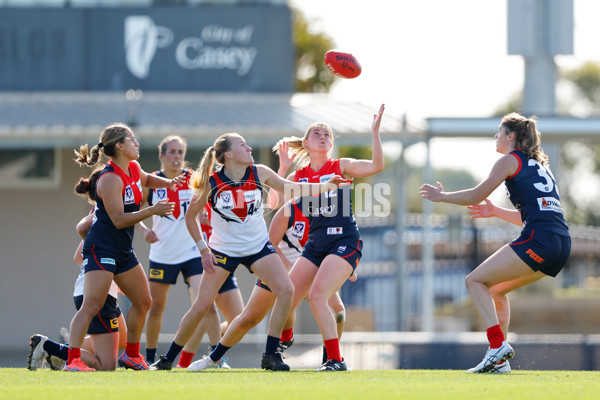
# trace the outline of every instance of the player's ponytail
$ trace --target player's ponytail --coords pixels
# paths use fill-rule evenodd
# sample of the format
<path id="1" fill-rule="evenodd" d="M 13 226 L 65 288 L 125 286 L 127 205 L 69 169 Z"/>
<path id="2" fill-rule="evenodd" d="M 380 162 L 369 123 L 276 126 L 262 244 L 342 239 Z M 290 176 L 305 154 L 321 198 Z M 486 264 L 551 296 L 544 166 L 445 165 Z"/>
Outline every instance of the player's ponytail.
<path id="1" fill-rule="evenodd" d="M 272 149 L 277 155 L 279 151 L 279 145 L 284 142 L 287 142 L 289 155 L 296 155 L 295 160 L 296 164 L 301 167 L 305 166 L 309 161 L 309 155 L 308 151 L 303 144 L 303 140 L 307 139 L 312 130 L 317 127 L 325 128 L 329 131 L 331 140 L 333 145 L 334 137 L 333 132 L 330 126 L 321 122 L 315 122 L 308 126 L 306 130 L 303 138 L 293 136 L 291 137 L 285 137 L 276 143 L 276 144 Z"/>
<path id="2" fill-rule="evenodd" d="M 535 117 L 527 118 L 517 113 L 511 113 L 503 117 L 501 124 L 504 126 L 507 133 L 511 132 L 515 132 L 515 147 L 523 152 L 533 159 L 544 164 L 548 162 L 548 156 L 543 151 L 541 147 L 541 134 L 537 129 Z"/>
<path id="3" fill-rule="evenodd" d="M 225 161 L 225 153 L 231 149 L 231 142 L 230 137 L 238 134 L 232 133 L 227 133 L 220 136 L 205 152 L 200 162 L 198 167 L 190 179 L 189 184 L 194 190 L 201 190 L 207 183 L 214 169 L 215 162 L 223 165 Z"/>
<path id="4" fill-rule="evenodd" d="M 96 168 L 91 174 L 88 178 L 80 178 L 79 182 L 75 185 L 74 190 L 76 194 L 83 197 L 87 197 L 89 202 L 93 204 L 95 201 L 96 188 L 97 182 L 104 168 Z"/>

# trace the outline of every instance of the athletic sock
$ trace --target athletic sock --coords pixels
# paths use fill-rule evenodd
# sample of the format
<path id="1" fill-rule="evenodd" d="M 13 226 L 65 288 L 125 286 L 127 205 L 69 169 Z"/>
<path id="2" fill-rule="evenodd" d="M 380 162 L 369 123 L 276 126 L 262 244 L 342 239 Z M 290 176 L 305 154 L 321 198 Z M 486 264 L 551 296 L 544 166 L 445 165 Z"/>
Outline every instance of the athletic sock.
<path id="1" fill-rule="evenodd" d="M 502 342 L 505 340 L 504 335 L 499 324 L 489 328 L 486 330 L 489 343 L 490 343 L 490 348 L 494 349 L 499 348 L 502 346 Z"/>
<path id="2" fill-rule="evenodd" d="M 342 362 L 343 360 L 340 353 L 339 345 L 339 341 L 338 337 L 333 339 L 325 340 L 324 343 L 328 357 L 328 359 L 331 359 Z"/>
<path id="3" fill-rule="evenodd" d="M 126 354 L 130 357 L 140 357 L 140 351 L 139 353 L 140 347 L 140 343 L 131 343 L 127 342 L 125 350 Z"/>
<path id="4" fill-rule="evenodd" d="M 182 368 L 186 368 L 190 365 L 195 353 L 188 352 L 184 351 L 182 351 L 180 356 L 179 359 L 178 366 Z"/>
<path id="5" fill-rule="evenodd" d="M 178 345 L 174 342 L 172 342 L 172 343 L 165 357 L 166 357 L 168 361 L 172 363 L 182 350 L 183 346 Z"/>
<path id="6" fill-rule="evenodd" d="M 266 343 L 265 354 L 274 354 L 279 348 L 280 339 L 276 337 L 268 335 Z"/>
<path id="7" fill-rule="evenodd" d="M 219 342 L 215 348 L 211 353 L 209 356 L 210 357 L 212 361 L 216 362 L 220 360 L 223 356 L 223 355 L 231 348 L 223 345 Z"/>
<path id="8" fill-rule="evenodd" d="M 51 340 L 46 340 L 44 343 L 43 348 L 49 355 L 58 357 L 64 360 L 68 360 L 68 346 L 55 342 Z"/>
<path id="9" fill-rule="evenodd" d="M 146 361 L 151 364 L 155 362 L 157 348 L 146 348 Z"/>
<path id="10" fill-rule="evenodd" d="M 281 336 L 281 341 L 283 342 L 287 342 L 292 340 L 293 336 L 293 326 L 292 328 L 283 330 Z"/>
<path id="11" fill-rule="evenodd" d="M 68 350 L 67 365 L 71 363 L 74 359 L 81 358 L 81 355 L 80 348 L 69 348 Z"/>

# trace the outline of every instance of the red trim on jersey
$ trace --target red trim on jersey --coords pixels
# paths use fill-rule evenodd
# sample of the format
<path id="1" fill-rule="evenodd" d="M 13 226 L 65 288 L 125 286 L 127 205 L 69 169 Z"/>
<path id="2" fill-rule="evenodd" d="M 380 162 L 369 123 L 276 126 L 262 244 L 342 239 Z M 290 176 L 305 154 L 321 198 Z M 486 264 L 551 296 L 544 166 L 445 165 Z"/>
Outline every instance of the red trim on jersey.
<path id="1" fill-rule="evenodd" d="M 528 239 L 521 242 L 514 243 L 510 243 L 511 247 L 513 245 L 517 245 L 525 243 L 531 240 L 532 240 L 534 234 L 534 230 L 532 230 L 531 237 Z"/>
<path id="2" fill-rule="evenodd" d="M 511 175 L 506 178 L 507 179 L 511 179 L 519 173 L 522 167 L 522 163 L 520 157 L 516 154 L 512 152 L 508 154 L 515 156 L 514 157 L 517 159 L 518 163 L 518 167 L 516 171 Z"/>
<path id="3" fill-rule="evenodd" d="M 303 237 L 298 240 L 298 241 L 303 248 L 308 240 L 309 222 L 308 218 L 303 214 L 301 210 L 295 202 L 292 202 L 290 206 L 294 208 L 293 219 L 291 214 L 289 218 L 290 227 L 295 227 L 296 222 L 305 222 L 305 227 Z"/>
<path id="4" fill-rule="evenodd" d="M 233 207 L 231 210 L 240 220 L 244 221 L 248 216 L 248 208 L 247 204 L 254 202 L 256 199 L 248 203 L 243 192 L 250 191 L 259 189 L 259 185 L 257 183 L 257 178 L 254 173 L 254 165 L 250 165 L 248 168 L 249 170 L 248 177 L 242 181 L 235 183 L 232 185 L 223 181 L 220 176 L 220 171 L 214 172 L 211 176 L 214 180 L 217 191 L 215 195 L 210 198 L 216 202 L 216 198 L 220 197 L 225 190 L 231 192 L 232 197 Z M 210 203 L 212 207 L 214 204 Z"/>
<path id="5" fill-rule="evenodd" d="M 317 171 L 313 170 L 309 164 L 302 168 L 296 171 L 294 177 L 294 181 L 299 182 L 299 179 L 303 178 L 308 180 L 309 183 L 320 183 L 320 177 L 324 175 L 335 174 L 343 177 L 340 167 L 340 159 L 328 159 L 326 163 Z"/>

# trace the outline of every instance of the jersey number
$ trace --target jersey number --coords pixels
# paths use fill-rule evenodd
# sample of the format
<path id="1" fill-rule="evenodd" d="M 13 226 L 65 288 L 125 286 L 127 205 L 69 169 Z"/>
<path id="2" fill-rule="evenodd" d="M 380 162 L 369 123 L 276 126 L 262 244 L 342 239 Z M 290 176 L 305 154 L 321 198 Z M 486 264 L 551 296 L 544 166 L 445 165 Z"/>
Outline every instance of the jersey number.
<path id="1" fill-rule="evenodd" d="M 551 192 L 554 188 L 554 182 L 552 178 L 551 174 L 542 164 L 537 161 L 533 159 L 529 159 L 528 166 L 533 166 L 537 167 L 537 172 L 540 177 L 545 181 L 543 182 L 534 183 L 534 187 L 538 190 L 542 192 L 547 193 Z"/>

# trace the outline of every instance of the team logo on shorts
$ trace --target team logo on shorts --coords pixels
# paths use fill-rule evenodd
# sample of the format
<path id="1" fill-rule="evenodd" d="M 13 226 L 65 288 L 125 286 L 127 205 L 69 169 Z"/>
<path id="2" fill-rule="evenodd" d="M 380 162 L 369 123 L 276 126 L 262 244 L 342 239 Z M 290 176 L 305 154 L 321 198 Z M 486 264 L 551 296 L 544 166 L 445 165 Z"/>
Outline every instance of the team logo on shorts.
<path id="1" fill-rule="evenodd" d="M 217 263 L 225 265 L 227 261 L 227 258 L 228 257 L 216 254 L 215 255 L 215 256 Z"/>
<path id="2" fill-rule="evenodd" d="M 110 323 L 111 329 L 119 329 L 118 318 L 114 318 L 110 320 Z"/>
<path id="3" fill-rule="evenodd" d="M 327 230 L 327 235 L 335 235 L 342 234 L 343 232 L 343 228 L 341 227 L 328 227 Z"/>
<path id="4" fill-rule="evenodd" d="M 105 264 L 116 265 L 116 263 L 114 259 L 110 258 L 101 258 L 100 262 L 101 264 Z"/>
<path id="5" fill-rule="evenodd" d="M 88 259 L 86 259 L 88 258 L 84 259 L 82 264 L 81 267 L 85 267 L 88 263 Z"/>
<path id="6" fill-rule="evenodd" d="M 348 246 L 339 246 L 337 250 L 337 252 L 341 254 L 345 252 L 347 247 Z"/>
<path id="7" fill-rule="evenodd" d="M 164 188 L 155 189 L 156 193 L 157 200 L 163 200 L 167 199 L 167 190 Z"/>
<path id="8" fill-rule="evenodd" d="M 150 269 L 150 278 L 153 279 L 164 279 L 164 270 L 156 269 Z"/>

